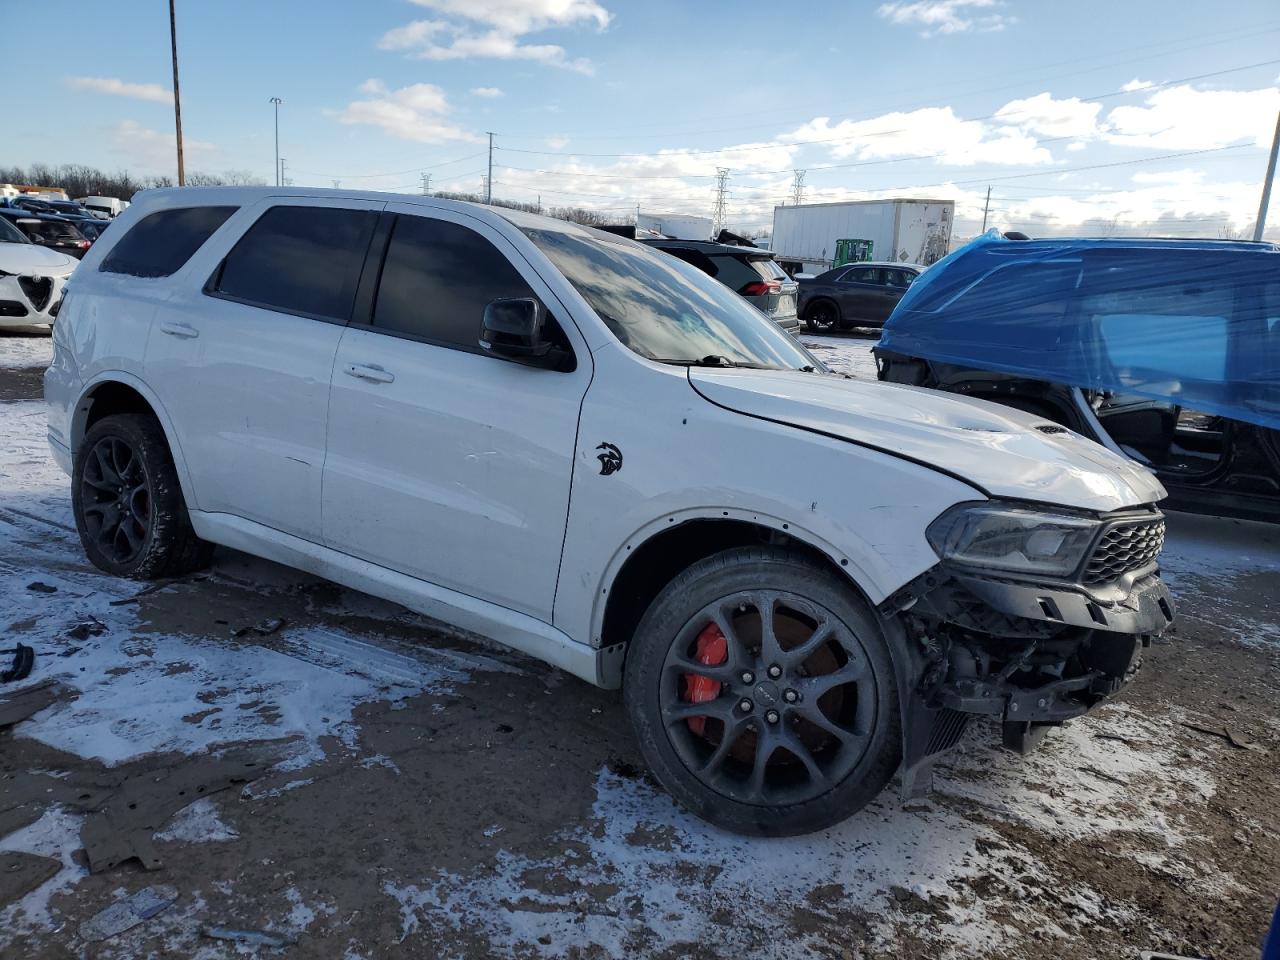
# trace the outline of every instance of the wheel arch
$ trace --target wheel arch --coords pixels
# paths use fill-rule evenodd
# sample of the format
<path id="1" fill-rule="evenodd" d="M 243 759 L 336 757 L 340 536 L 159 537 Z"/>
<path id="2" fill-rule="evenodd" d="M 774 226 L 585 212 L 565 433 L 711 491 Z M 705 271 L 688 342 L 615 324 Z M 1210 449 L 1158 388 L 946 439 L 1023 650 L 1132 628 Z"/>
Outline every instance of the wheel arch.
<path id="1" fill-rule="evenodd" d="M 73 460 L 84 437 L 90 427 L 105 416 L 124 413 L 151 414 L 159 422 L 174 461 L 183 495 L 189 505 L 194 503 L 187 467 L 172 422 L 159 399 L 141 379 L 124 371 L 106 371 L 99 374 L 83 388 L 72 412 L 68 438 Z"/>
<path id="2" fill-rule="evenodd" d="M 806 300 L 804 307 L 804 311 L 806 315 L 815 305 L 823 303 L 831 305 L 835 312 L 837 322 L 843 318 L 843 312 L 839 301 L 831 294 L 822 293 L 813 295 Z"/>
<path id="3" fill-rule="evenodd" d="M 679 573 L 705 557 L 736 546 L 767 544 L 783 546 L 805 555 L 839 575 L 874 610 L 873 595 L 880 594 L 863 566 L 820 536 L 789 521 L 758 512 L 726 508 L 718 510 L 689 510 L 662 516 L 636 531 L 619 549 L 604 571 L 596 596 L 591 625 L 592 642 L 603 650 L 604 686 L 616 687 L 620 682 L 625 650 L 640 619 L 661 589 Z"/>

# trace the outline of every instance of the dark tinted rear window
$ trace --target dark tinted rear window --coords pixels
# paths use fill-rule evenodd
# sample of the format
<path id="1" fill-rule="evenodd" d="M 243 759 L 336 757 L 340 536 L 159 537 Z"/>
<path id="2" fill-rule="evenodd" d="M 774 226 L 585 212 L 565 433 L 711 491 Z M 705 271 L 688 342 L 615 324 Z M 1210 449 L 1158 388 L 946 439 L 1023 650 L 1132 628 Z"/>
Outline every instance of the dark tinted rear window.
<path id="1" fill-rule="evenodd" d="M 349 318 L 358 281 L 378 214 L 374 211 L 302 206 L 280 206 L 271 208 L 255 222 L 228 255 L 216 279 L 214 290 L 227 297 L 271 309 L 313 317 L 341 320 Z"/>
<path id="2" fill-rule="evenodd" d="M 151 278 L 169 276 L 181 268 L 200 247 L 238 208 L 234 206 L 207 206 L 164 210 L 148 215 L 132 226 L 106 256 L 100 267 L 101 271 Z"/>

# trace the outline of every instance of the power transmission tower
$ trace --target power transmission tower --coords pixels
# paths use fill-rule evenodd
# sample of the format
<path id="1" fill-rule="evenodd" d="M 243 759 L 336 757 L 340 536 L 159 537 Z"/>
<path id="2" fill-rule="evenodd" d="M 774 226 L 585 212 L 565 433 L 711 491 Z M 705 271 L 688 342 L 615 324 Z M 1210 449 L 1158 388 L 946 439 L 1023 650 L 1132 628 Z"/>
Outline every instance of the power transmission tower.
<path id="1" fill-rule="evenodd" d="M 726 219 L 727 184 L 730 173 L 730 168 L 716 167 L 716 193 L 713 214 L 713 236 L 717 236 L 724 227 Z"/>
<path id="2" fill-rule="evenodd" d="M 332 179 L 333 189 L 341 189 L 341 181 L 338 179 Z"/>
<path id="3" fill-rule="evenodd" d="M 291 181 L 286 178 L 285 175 L 286 158 L 280 158 L 280 182 L 282 186 L 287 186 L 291 185 Z"/>
<path id="4" fill-rule="evenodd" d="M 486 191 L 486 203 L 491 202 L 493 146 L 493 132 L 488 132 L 488 174 L 485 181 Z"/>
<path id="5" fill-rule="evenodd" d="M 422 187 L 422 194 L 425 196 L 429 195 L 430 191 L 430 185 L 431 175 L 428 173 L 421 173 Z"/>
<path id="6" fill-rule="evenodd" d="M 797 206 L 803 204 L 804 194 L 804 185 L 806 170 L 798 169 L 793 170 L 792 199 L 793 205 Z"/>

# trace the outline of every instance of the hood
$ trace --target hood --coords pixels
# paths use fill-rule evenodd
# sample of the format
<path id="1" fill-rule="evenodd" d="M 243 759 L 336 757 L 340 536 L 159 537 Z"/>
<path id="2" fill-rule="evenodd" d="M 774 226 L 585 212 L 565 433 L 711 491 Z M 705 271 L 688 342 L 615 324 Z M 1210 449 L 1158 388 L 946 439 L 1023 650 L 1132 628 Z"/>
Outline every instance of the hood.
<path id="1" fill-rule="evenodd" d="M 70 274 L 79 263 L 75 258 L 33 243 L 0 242 L 0 269 L 7 273 L 29 275 L 64 277 Z"/>
<path id="2" fill-rule="evenodd" d="M 1073 432 L 1043 433 L 1035 427 L 1049 425 L 1045 419 L 988 402 L 915 387 L 846 379 L 840 376 L 769 370 L 690 368 L 690 384 L 704 398 L 730 410 L 826 434 L 907 458 L 963 479 L 993 497 L 1021 499 L 1102 512 L 1154 502 L 1165 497 L 1164 488 L 1149 470 Z"/>

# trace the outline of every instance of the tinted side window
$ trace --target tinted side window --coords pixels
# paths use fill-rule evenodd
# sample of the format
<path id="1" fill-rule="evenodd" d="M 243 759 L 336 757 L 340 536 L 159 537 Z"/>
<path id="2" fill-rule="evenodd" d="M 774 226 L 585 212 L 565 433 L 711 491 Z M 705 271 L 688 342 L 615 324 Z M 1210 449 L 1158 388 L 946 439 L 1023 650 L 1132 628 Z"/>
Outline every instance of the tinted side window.
<path id="1" fill-rule="evenodd" d="M 228 297 L 283 312 L 344 321 L 349 318 L 360 273 L 378 215 L 375 211 L 303 206 L 277 206 L 266 211 L 243 236 L 227 256 L 215 280 L 214 290 Z"/>
<path id="2" fill-rule="evenodd" d="M 852 271 L 843 278 L 847 281 L 870 284 L 879 284 L 883 283 L 881 270 L 877 268 L 860 268 Z"/>
<path id="3" fill-rule="evenodd" d="M 373 316 L 374 327 L 477 352 L 484 307 L 494 299 L 536 296 L 505 255 L 475 231 L 446 221 L 416 216 L 400 216 L 395 223 L 381 276 Z"/>
<path id="4" fill-rule="evenodd" d="M 133 225 L 108 253 L 99 267 L 100 271 L 150 278 L 170 276 L 182 267 L 203 244 L 238 208 L 234 206 L 207 206 L 164 210 L 148 215 Z"/>
<path id="5" fill-rule="evenodd" d="M 750 283 L 758 283 L 762 278 L 748 261 L 729 255 L 717 255 L 713 258 L 719 267 L 719 272 L 715 275 L 718 280 L 736 291 L 740 291 L 742 287 Z"/>

